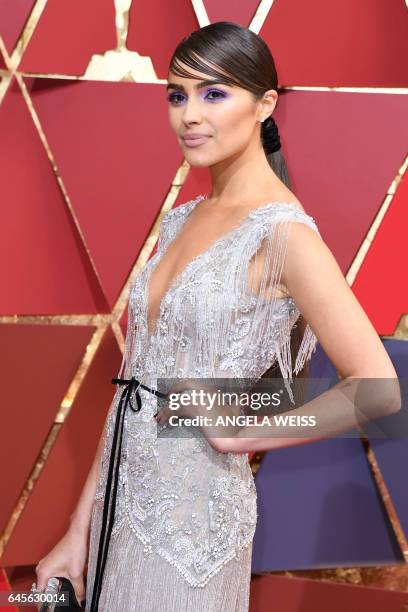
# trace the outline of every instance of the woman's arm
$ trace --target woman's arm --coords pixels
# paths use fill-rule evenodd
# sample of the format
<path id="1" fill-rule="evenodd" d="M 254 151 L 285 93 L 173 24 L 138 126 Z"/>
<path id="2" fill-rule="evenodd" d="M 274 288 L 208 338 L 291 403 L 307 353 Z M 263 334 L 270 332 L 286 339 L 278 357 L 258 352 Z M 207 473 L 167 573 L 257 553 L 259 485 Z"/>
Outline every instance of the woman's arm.
<path id="1" fill-rule="evenodd" d="M 221 452 L 243 452 L 273 449 L 310 442 L 342 433 L 370 420 L 393 414 L 401 408 L 400 389 L 395 369 L 375 329 L 347 283 L 331 251 L 317 233 L 304 224 L 293 222 L 290 228 L 285 259 L 281 278 L 300 311 L 313 330 L 321 345 L 342 379 L 338 384 L 303 406 L 280 415 L 305 416 L 315 416 L 317 425 L 309 436 L 293 436 L 293 427 L 275 427 L 271 418 L 271 426 L 265 426 L 260 436 L 258 427 L 245 426 L 230 438 L 217 436 L 209 441 Z"/>
<path id="2" fill-rule="evenodd" d="M 281 278 L 301 313 L 312 328 L 322 347 L 342 379 L 338 384 L 302 406 L 279 415 L 280 417 L 289 416 L 316 417 L 316 426 L 307 430 L 289 426 L 276 426 L 273 416 L 268 418 L 267 425 L 221 428 L 213 425 L 200 427 L 214 448 L 221 452 L 246 452 L 273 449 L 311 442 L 340 434 L 368 421 L 393 414 L 401 408 L 401 394 L 396 371 L 375 329 L 348 285 L 332 253 L 319 235 L 305 224 L 291 221 L 288 235 L 286 253 Z M 184 408 L 184 415 L 205 414 L 214 416 L 214 406 L 209 413 L 204 406 L 190 411 Z M 216 406 L 216 416 L 228 414 L 225 407 Z"/>
<path id="3" fill-rule="evenodd" d="M 342 380 L 330 389 L 298 408 L 279 414 L 281 421 L 285 417 L 315 417 L 316 426 L 307 429 L 281 424 L 277 426 L 273 417 L 267 417 L 266 425 L 232 425 L 224 426 L 215 424 L 218 416 L 225 416 L 234 412 L 227 407 L 214 404 L 210 408 L 204 401 L 200 406 L 184 407 L 177 412 L 183 416 L 192 417 L 199 415 L 212 417 L 210 424 L 199 424 L 200 428 L 212 446 L 220 452 L 245 452 L 275 449 L 324 439 L 350 430 L 371 420 L 393 414 L 401 408 L 401 395 L 396 371 L 375 329 L 347 283 L 332 253 L 319 235 L 304 223 L 291 222 L 288 234 L 286 251 L 281 279 L 305 319 L 309 324 Z M 169 416 L 169 410 L 158 415 L 159 424 L 165 422 Z"/>
<path id="4" fill-rule="evenodd" d="M 395 369 L 374 327 L 346 281 L 332 253 L 323 240 L 309 227 L 300 223 L 291 223 L 288 239 L 288 246 L 283 268 L 283 280 L 300 311 L 313 329 L 322 347 L 340 375 L 344 377 L 391 378 L 397 376 Z"/>
<path id="5" fill-rule="evenodd" d="M 45 589 L 48 579 L 52 576 L 65 576 L 72 581 L 78 601 L 82 601 L 85 596 L 84 572 L 88 553 L 88 546 L 89 532 L 93 501 L 99 476 L 99 462 L 103 446 L 104 430 L 99 441 L 94 460 L 76 507 L 70 518 L 70 526 L 63 537 L 45 557 L 41 558 L 36 566 L 37 586 L 40 591 Z"/>

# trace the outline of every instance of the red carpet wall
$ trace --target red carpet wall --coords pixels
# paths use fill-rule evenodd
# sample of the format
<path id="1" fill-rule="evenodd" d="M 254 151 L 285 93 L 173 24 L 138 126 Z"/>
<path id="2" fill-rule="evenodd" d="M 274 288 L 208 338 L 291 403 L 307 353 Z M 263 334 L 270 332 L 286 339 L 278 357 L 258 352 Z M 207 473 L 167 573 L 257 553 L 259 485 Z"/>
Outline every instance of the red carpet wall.
<path id="1" fill-rule="evenodd" d="M 355 293 L 382 338 L 399 342 L 400 359 L 408 357 L 408 300 L 407 277 L 408 181 L 407 176 L 408 10 L 404 0 L 176 0 L 133 0 L 127 12 L 112 0 L 3 0 L 0 4 L 0 77 L 1 267 L 0 326 L 2 384 L 0 504 L 2 588 L 27 589 L 32 583 L 35 565 L 63 534 L 89 470 L 114 389 L 110 381 L 119 369 L 123 349 L 128 292 L 132 280 L 154 250 L 161 217 L 170 208 L 210 190 L 207 171 L 189 168 L 168 125 L 165 83 L 169 58 L 182 36 L 213 21 L 235 21 L 261 34 L 273 52 L 279 76 L 280 102 L 275 114 L 294 192 L 315 220 Z M 380 503 L 384 527 L 392 536 L 396 561 L 327 568 L 322 558 L 301 571 L 293 565 L 252 580 L 251 610 L 269 610 L 272 599 L 280 612 L 335 609 L 382 611 L 401 610 L 408 593 L 408 546 L 402 515 L 369 442 L 360 450 Z M 254 471 L 263 457 L 254 457 Z"/>

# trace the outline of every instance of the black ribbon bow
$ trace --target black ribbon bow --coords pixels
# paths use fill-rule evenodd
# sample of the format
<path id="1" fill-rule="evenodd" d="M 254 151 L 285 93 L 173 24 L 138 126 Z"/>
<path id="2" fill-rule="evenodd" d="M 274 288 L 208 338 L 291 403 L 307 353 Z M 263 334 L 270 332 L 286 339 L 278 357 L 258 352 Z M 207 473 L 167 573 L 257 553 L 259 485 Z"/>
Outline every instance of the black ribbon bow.
<path id="1" fill-rule="evenodd" d="M 134 413 L 140 412 L 142 405 L 142 400 L 139 389 L 142 388 L 163 399 L 167 399 L 168 395 L 162 393 L 143 384 L 134 377 L 129 379 L 112 378 L 112 384 L 125 385 L 118 404 L 108 470 L 104 502 L 103 515 L 95 574 L 90 612 L 97 612 L 102 585 L 102 581 L 105 568 L 111 534 L 113 528 L 118 484 L 123 432 L 124 420 L 125 413 L 128 405 Z M 133 405 L 131 398 L 133 391 L 135 391 L 137 407 Z M 110 505 L 110 498 L 112 502 Z"/>

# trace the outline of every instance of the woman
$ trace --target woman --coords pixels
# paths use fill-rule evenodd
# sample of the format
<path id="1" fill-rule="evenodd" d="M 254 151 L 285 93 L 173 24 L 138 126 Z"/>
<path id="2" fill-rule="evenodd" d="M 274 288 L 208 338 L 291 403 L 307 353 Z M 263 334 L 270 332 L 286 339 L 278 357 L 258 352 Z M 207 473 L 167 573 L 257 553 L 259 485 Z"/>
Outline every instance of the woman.
<path id="1" fill-rule="evenodd" d="M 173 435 L 154 393 L 160 378 L 258 378 L 274 364 L 278 364 L 290 397 L 292 375 L 301 373 L 315 348 L 317 337 L 340 374 L 349 377 L 395 377 L 395 371 L 373 327 L 350 290 L 314 222 L 289 188 L 275 123 L 270 117 L 277 105 L 277 77 L 273 59 L 265 42 L 250 30 L 229 22 L 219 22 L 197 30 L 179 44 L 171 60 L 167 84 L 170 124 L 190 165 L 210 168 L 212 185 L 211 197 L 200 196 L 166 213 L 161 226 L 157 251 L 141 271 L 131 290 L 125 352 L 119 376 L 127 363 L 113 400 L 96 457 L 65 538 L 36 566 L 40 590 L 52 574 L 70 576 L 79 598 L 84 596 L 83 574 L 89 542 L 89 557 L 86 592 L 86 610 L 243 612 L 248 609 L 252 542 L 256 524 L 256 492 L 246 452 L 254 448 L 275 448 L 278 440 L 232 433 L 229 438 L 214 436 L 202 429 L 187 437 Z M 293 367 L 291 335 L 302 315 L 307 322 Z M 387 404 L 390 413 L 398 408 L 397 403 Z M 132 387 L 132 377 L 145 386 Z M 109 463 L 115 452 L 120 460 Z M 119 385 L 128 384 L 125 393 Z"/>

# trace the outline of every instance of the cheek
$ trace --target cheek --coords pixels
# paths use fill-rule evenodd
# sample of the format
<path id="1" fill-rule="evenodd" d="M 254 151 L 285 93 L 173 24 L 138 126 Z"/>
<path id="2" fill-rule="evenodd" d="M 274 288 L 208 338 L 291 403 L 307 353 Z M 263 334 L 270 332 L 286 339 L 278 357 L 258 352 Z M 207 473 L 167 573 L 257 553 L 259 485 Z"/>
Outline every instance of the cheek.
<path id="1" fill-rule="evenodd" d="M 175 132 L 177 132 L 179 128 L 181 121 L 181 114 L 179 111 L 179 109 L 169 105 L 168 110 L 168 117 L 170 128 Z"/>
<path id="2" fill-rule="evenodd" d="M 171 129 L 177 134 L 182 127 L 183 123 L 183 106 L 173 106 L 169 103 L 168 111 L 167 116 L 168 114 L 169 124 Z"/>
<path id="3" fill-rule="evenodd" d="M 216 133 L 218 142 L 221 146 L 225 146 L 229 148 L 246 144 L 251 137 L 253 130 L 253 119 L 251 110 L 241 104 L 239 105 L 232 105 L 226 106 L 221 110 L 217 117 L 216 126 Z"/>

